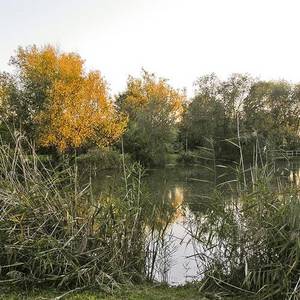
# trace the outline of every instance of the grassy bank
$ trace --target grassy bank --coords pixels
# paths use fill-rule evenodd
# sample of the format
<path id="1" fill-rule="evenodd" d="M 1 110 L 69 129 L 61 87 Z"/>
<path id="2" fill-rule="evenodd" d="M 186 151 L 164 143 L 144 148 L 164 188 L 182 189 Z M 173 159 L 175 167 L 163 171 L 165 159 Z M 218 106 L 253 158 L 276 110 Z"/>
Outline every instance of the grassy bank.
<path id="1" fill-rule="evenodd" d="M 39 290 L 28 292 L 13 290 L 10 291 L 6 289 L 1 291 L 0 299 L 13 300 L 17 300 L 26 299 L 30 300 L 45 299 L 57 299 L 92 300 L 100 299 L 111 300 L 125 299 L 132 300 L 172 300 L 170 299 L 179 300 L 183 299 L 190 300 L 198 299 L 203 300 L 209 299 L 199 292 L 196 286 L 179 287 L 175 288 L 165 286 L 143 285 L 141 286 L 126 286 L 116 291 L 112 294 L 108 294 L 104 292 L 96 291 L 76 291 L 67 295 L 63 292 L 58 292 L 54 290 L 43 291 Z"/>

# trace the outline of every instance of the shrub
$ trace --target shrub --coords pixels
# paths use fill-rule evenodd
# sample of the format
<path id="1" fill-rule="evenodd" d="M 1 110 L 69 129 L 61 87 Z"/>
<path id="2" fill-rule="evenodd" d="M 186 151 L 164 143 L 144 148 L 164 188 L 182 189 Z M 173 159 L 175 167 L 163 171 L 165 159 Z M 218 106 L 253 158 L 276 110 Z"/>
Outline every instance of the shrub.
<path id="1" fill-rule="evenodd" d="M 120 152 L 116 150 L 109 148 L 94 148 L 89 150 L 88 151 L 88 152 L 84 154 L 79 155 L 77 159 L 78 166 L 82 169 L 87 167 L 88 166 L 95 170 L 111 169 L 122 168 L 122 156 Z M 125 160 L 128 165 L 131 161 L 129 156 L 125 154 Z"/>

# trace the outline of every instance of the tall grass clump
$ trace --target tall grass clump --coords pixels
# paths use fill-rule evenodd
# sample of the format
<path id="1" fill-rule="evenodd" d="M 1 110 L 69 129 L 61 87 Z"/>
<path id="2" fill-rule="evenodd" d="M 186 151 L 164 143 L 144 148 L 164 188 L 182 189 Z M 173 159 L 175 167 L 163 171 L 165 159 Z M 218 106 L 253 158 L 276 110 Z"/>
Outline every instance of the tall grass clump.
<path id="1" fill-rule="evenodd" d="M 201 273 L 205 288 L 215 290 L 220 288 L 227 293 L 240 293 L 244 296 L 251 296 L 255 299 L 300 299 L 300 201 L 299 188 L 283 179 L 276 179 L 274 165 L 264 164 L 263 160 L 258 159 L 259 155 L 255 155 L 255 160 L 248 166 L 242 161 L 236 165 L 234 178 L 226 182 L 219 180 L 212 182 L 213 188 L 210 194 L 205 196 L 210 199 L 205 215 L 201 214 L 197 215 L 191 227 L 191 233 L 196 243 L 195 254 L 201 266 Z M 224 170 L 226 166 L 218 165 Z M 219 166 L 213 162 L 213 166 Z M 241 160 L 243 159 L 241 150 Z M 215 171 L 214 167 L 210 170 Z"/>
<path id="2" fill-rule="evenodd" d="M 143 280 L 145 272 L 145 225 L 142 206 L 141 179 L 142 169 L 137 165 L 124 169 L 125 182 L 124 187 L 117 197 L 110 194 L 103 194 L 95 198 L 90 183 L 80 187 L 76 166 L 54 168 L 45 166 L 40 160 L 34 149 L 21 135 L 17 135 L 14 142 L 14 146 L 0 143 L 0 284 L 17 284 L 29 286 L 34 284 L 66 288 L 77 287 L 87 287 L 112 288 L 123 282 L 135 282 Z"/>

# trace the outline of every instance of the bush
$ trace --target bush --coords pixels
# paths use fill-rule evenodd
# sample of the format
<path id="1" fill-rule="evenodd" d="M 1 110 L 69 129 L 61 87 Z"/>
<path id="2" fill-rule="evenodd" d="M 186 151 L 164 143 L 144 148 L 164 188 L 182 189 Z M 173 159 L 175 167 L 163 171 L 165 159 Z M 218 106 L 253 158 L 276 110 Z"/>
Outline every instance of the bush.
<path id="1" fill-rule="evenodd" d="M 180 164 L 181 163 L 188 165 L 196 164 L 198 160 L 197 161 L 197 156 L 196 151 L 183 151 L 179 153 L 179 156 L 177 160 Z"/>
<path id="2" fill-rule="evenodd" d="M 122 166 L 122 154 L 118 151 L 113 149 L 107 148 L 95 148 L 94 149 L 90 149 L 87 153 L 79 155 L 77 159 L 77 162 L 80 168 L 85 168 L 88 166 L 95 170 L 112 169 L 121 168 Z M 125 155 L 125 159 L 126 163 L 130 163 L 131 159 L 130 159 L 129 155 Z"/>

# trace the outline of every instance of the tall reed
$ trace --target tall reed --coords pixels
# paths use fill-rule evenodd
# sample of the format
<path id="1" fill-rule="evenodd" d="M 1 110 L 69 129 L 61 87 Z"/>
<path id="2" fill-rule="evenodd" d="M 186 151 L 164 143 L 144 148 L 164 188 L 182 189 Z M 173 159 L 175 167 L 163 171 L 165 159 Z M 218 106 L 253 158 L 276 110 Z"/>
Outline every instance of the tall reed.
<path id="1" fill-rule="evenodd" d="M 235 176 L 233 180 L 226 181 L 212 182 L 213 189 L 208 196 L 210 200 L 205 215 L 199 214 L 191 226 L 191 234 L 195 242 L 195 254 L 200 263 L 202 278 L 205 288 L 215 290 L 220 288 L 227 293 L 240 293 L 244 295 L 252 296 L 256 299 L 299 299 L 300 295 L 300 204 L 299 187 L 278 181 L 275 176 L 274 164 L 264 164 L 262 160 L 258 161 L 259 155 L 255 155 L 255 161 L 246 169 L 246 162 L 239 163 L 235 169 Z M 214 162 L 211 171 L 215 172 L 218 163 Z M 237 143 L 236 147 L 241 147 L 241 143 Z M 222 165 L 222 170 L 227 167 Z M 215 174 L 214 179 L 219 177 Z M 226 191 L 230 189 L 230 194 Z"/>
<path id="2" fill-rule="evenodd" d="M 56 287 L 85 287 L 96 286 L 102 288 L 112 288 L 123 282 L 142 280 L 145 276 L 145 223 L 143 209 L 143 198 L 141 192 L 141 183 L 142 169 L 137 165 L 126 168 L 126 186 L 117 198 L 112 194 L 103 194 L 97 197 L 93 194 L 91 185 L 87 184 L 83 186 L 79 184 L 77 168 L 73 166 L 56 168 L 42 162 L 32 146 L 19 133 L 15 138 L 13 147 L 0 143 L 0 284 L 52 285 Z"/>

